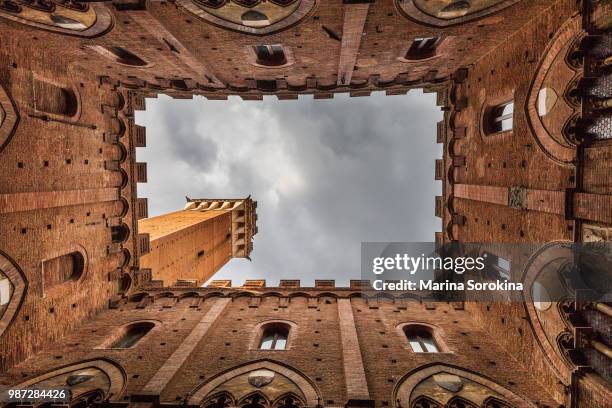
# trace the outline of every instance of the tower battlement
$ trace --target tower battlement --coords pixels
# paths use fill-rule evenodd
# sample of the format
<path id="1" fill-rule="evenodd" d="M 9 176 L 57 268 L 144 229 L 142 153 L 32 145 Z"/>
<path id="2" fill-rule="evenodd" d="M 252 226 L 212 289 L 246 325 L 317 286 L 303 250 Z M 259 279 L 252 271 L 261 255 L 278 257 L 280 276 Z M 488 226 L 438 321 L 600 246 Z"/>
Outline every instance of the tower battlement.
<path id="1" fill-rule="evenodd" d="M 248 197 L 243 199 L 188 199 L 184 209 L 155 217 L 139 220 L 139 231 L 150 236 L 150 252 L 140 257 L 140 267 L 151 269 L 152 280 L 162 281 L 165 287 L 178 282 L 192 286 L 200 286 L 233 258 L 249 258 L 253 248 L 253 237 L 257 232 L 256 222 L 257 218 L 256 210 L 257 202 Z"/>

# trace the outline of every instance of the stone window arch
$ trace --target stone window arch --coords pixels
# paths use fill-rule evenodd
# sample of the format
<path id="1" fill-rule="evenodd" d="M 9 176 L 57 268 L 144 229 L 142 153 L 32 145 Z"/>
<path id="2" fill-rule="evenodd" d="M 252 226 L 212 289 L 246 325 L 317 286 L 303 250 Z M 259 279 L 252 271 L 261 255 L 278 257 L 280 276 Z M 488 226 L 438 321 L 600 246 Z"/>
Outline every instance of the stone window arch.
<path id="1" fill-rule="evenodd" d="M 95 359 L 61 367 L 27 380 L 12 388 L 24 389 L 31 387 L 42 389 L 48 389 L 69 388 L 71 395 L 71 403 L 82 401 L 86 402 L 90 399 L 115 401 L 119 400 L 125 390 L 126 382 L 126 375 L 121 366 L 111 360 L 103 359 Z"/>
<path id="2" fill-rule="evenodd" d="M 523 296 L 525 309 L 529 319 L 531 329 L 543 356 L 547 361 L 561 382 L 567 385 L 571 383 L 571 373 L 574 367 L 571 361 L 567 359 L 562 346 L 559 341 L 568 329 L 559 307 L 552 307 L 555 303 L 575 297 L 566 282 L 560 277 L 572 275 L 563 272 L 563 268 L 571 268 L 575 261 L 575 252 L 570 242 L 554 241 L 541 246 L 534 251 L 525 266 L 521 279 L 524 284 Z"/>
<path id="3" fill-rule="evenodd" d="M 266 35 L 286 29 L 299 23 L 315 9 L 317 0 L 270 0 L 266 1 L 254 0 L 177 0 L 177 5 L 181 8 L 216 26 L 253 35 Z"/>
<path id="4" fill-rule="evenodd" d="M 272 404 L 272 408 L 301 408 L 305 407 L 304 402 L 297 396 L 294 393 L 290 392 L 277 398 Z"/>
<path id="5" fill-rule="evenodd" d="M 19 121 L 19 117 L 16 108 L 8 94 L 0 84 L 0 152 L 10 141 L 13 135 Z"/>
<path id="6" fill-rule="evenodd" d="M 111 336 L 105 340 L 103 344 L 97 349 L 130 349 L 134 348 L 157 326 L 159 322 L 152 320 L 141 320 L 129 322 L 123 325 L 113 332 Z"/>
<path id="7" fill-rule="evenodd" d="M 18 3 L 14 1 L 6 1 L 0 4 L 0 17 L 44 30 L 77 37 L 92 37 L 101 35 L 112 27 L 112 15 L 104 4 L 62 2 L 58 1 L 50 2 L 38 2 L 31 4 Z"/>
<path id="8" fill-rule="evenodd" d="M 251 399 L 258 391 L 266 402 L 265 408 L 294 408 L 313 407 L 318 405 L 321 399 L 321 394 L 312 381 L 301 372 L 291 367 L 281 363 L 268 360 L 263 360 L 250 363 L 221 372 L 207 380 L 190 393 L 189 404 L 199 405 L 208 408 L 222 408 L 219 402 L 221 396 L 225 397 L 224 404 L 232 404 L 236 400 L 235 406 L 246 406 L 250 403 L 261 403 L 261 400 L 255 402 Z"/>
<path id="9" fill-rule="evenodd" d="M 33 86 L 32 90 L 33 94 L 34 109 L 39 112 L 55 117 L 76 117 L 80 111 L 80 105 L 79 96 L 73 88 L 38 78 L 33 79 Z"/>
<path id="10" fill-rule="evenodd" d="M 449 401 L 447 402 L 446 407 L 451 408 L 479 408 L 476 404 L 464 398 L 460 397 L 454 397 Z"/>
<path id="11" fill-rule="evenodd" d="M 237 403 L 237 407 L 242 408 L 270 408 L 270 403 L 267 397 L 260 391 L 256 391 L 242 398 Z"/>
<path id="12" fill-rule="evenodd" d="M 439 403 L 432 399 L 426 396 L 419 396 L 412 402 L 410 408 L 443 408 L 443 406 Z"/>
<path id="13" fill-rule="evenodd" d="M 454 0 L 441 2 L 439 1 L 417 0 L 396 0 L 396 7 L 407 17 L 418 22 L 438 27 L 447 27 L 482 18 L 489 15 L 500 12 L 505 9 L 519 2 L 519 0 Z"/>
<path id="14" fill-rule="evenodd" d="M 235 407 L 236 403 L 234 400 L 232 395 L 227 392 L 223 391 L 207 398 L 202 405 L 203 408 L 226 408 Z"/>
<path id="15" fill-rule="evenodd" d="M 456 408 L 493 407 L 497 408 L 516 407 L 536 408 L 536 405 L 525 398 L 507 389 L 494 381 L 462 368 L 445 364 L 432 363 L 412 370 L 399 380 L 398 384 L 394 390 L 393 399 L 400 406 L 414 408 Z"/>
<path id="16" fill-rule="evenodd" d="M 27 283 L 21 271 L 15 262 L 2 252 L 0 250 L 0 338 L 4 332 L 14 319 L 25 295 L 27 288 Z"/>

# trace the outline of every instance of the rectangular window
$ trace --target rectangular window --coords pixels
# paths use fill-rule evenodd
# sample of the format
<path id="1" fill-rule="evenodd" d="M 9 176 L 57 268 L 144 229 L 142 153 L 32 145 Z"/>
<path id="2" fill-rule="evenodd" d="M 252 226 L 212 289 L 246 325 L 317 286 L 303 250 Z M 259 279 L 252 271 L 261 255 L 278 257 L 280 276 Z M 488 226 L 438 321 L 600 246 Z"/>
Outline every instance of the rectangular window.
<path id="1" fill-rule="evenodd" d="M 514 103 L 512 101 L 490 108 L 485 116 L 485 122 L 484 127 L 487 134 L 491 134 L 500 132 L 511 131 L 513 128 L 513 117 Z"/>
<path id="2" fill-rule="evenodd" d="M 282 46 L 278 44 L 274 44 L 272 45 L 257 45 L 254 47 L 257 58 L 257 63 L 261 65 L 270 66 L 278 66 L 283 65 L 287 63 L 286 57 Z"/>

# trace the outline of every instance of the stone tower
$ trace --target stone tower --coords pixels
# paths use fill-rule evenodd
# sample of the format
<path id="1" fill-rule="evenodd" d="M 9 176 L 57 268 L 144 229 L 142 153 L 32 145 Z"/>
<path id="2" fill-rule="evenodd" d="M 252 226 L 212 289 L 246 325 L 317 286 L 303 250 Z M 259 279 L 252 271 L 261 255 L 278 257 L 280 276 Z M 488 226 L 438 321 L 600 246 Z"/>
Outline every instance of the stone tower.
<path id="1" fill-rule="evenodd" d="M 153 280 L 163 282 L 163 286 L 173 285 L 200 286 L 233 258 L 248 258 L 253 248 L 252 239 L 257 232 L 256 222 L 257 218 L 256 212 L 257 202 L 248 197 L 244 199 L 189 199 L 184 209 L 159 216 L 139 220 L 138 224 L 140 231 L 149 235 L 151 251 L 140 258 L 141 268 L 150 268 Z"/>

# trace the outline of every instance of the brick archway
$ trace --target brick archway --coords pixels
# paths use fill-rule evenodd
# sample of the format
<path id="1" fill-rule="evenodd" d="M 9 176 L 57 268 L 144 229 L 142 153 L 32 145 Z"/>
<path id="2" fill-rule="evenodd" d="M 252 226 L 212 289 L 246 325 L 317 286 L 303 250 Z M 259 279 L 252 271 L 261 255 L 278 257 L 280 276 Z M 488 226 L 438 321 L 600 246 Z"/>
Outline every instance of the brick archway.
<path id="1" fill-rule="evenodd" d="M 536 405 L 525 398 L 516 394 L 494 381 L 476 373 L 451 365 L 432 363 L 434 364 L 422 366 L 410 372 L 398 381 L 394 389 L 393 394 L 394 407 L 398 407 L 401 403 L 401 407 L 408 407 L 418 395 L 413 395 L 415 390 L 420 383 L 438 374 L 449 374 L 474 382 L 491 391 L 499 395 L 513 406 L 522 407 L 536 408 Z"/>
<path id="2" fill-rule="evenodd" d="M 304 395 L 306 401 L 306 406 L 317 406 L 319 402 L 320 393 L 315 387 L 312 381 L 303 374 L 295 369 L 279 363 L 267 359 L 237 367 L 218 375 L 212 379 L 200 385 L 192 392 L 189 400 L 189 404 L 199 404 L 214 390 L 220 385 L 231 379 L 243 374 L 256 370 L 265 369 L 278 373 L 286 377 L 296 385 Z"/>
<path id="3" fill-rule="evenodd" d="M 106 5 L 99 3 L 88 3 L 87 8 L 82 12 L 91 14 L 95 21 L 88 27 L 82 30 L 66 28 L 59 25 L 48 24 L 23 17 L 19 11 L 11 12 L 0 10 L 0 17 L 43 30 L 71 36 L 90 38 L 100 36 L 112 29 L 113 23 L 112 16 Z M 63 9 L 67 9 L 67 7 L 58 3 L 59 5 L 54 4 L 54 8 L 59 7 Z M 68 14 L 76 12 L 73 10 L 69 10 Z M 37 11 L 40 14 L 45 12 Z"/>
<path id="4" fill-rule="evenodd" d="M 531 257 L 524 270 L 522 280 L 524 282 L 523 303 L 533 334 L 535 340 L 541 349 L 543 354 L 556 374 L 563 383 L 567 385 L 571 384 L 571 373 L 572 369 L 561 355 L 560 351 L 555 343 L 550 338 L 547 334 L 539 316 L 532 297 L 532 288 L 542 270 L 555 259 L 559 259 L 573 257 L 573 252 L 569 242 L 560 242 L 551 242 L 540 247 Z"/>
<path id="5" fill-rule="evenodd" d="M 561 143 L 559 139 L 550 134 L 543 123 L 537 109 L 539 93 L 543 87 L 548 74 L 556 63 L 565 64 L 565 59 L 562 54 L 566 48 L 584 34 L 580 30 L 580 18 L 575 18 L 570 20 L 560 29 L 558 34 L 551 42 L 546 50 L 530 86 L 525 108 L 528 123 L 539 147 L 549 158 L 559 164 L 566 166 L 572 165 L 577 156 L 577 147 L 568 141 Z M 560 99 L 567 84 L 561 84 L 562 86 L 558 92 Z M 574 79 L 578 77 L 579 73 L 574 69 L 568 66 L 568 68 L 575 72 Z"/>
<path id="6" fill-rule="evenodd" d="M 13 288 L 11 296 L 6 309 L 0 317 L 0 337 L 15 318 L 25 296 L 27 288 L 27 282 L 17 264 L 1 251 L 0 252 L 0 270 L 8 279 Z"/>
<path id="7" fill-rule="evenodd" d="M 103 390 L 105 399 L 112 401 L 118 400 L 124 394 L 127 383 L 127 377 L 124 369 L 117 363 L 111 359 L 101 358 L 100 359 L 88 360 L 60 367 L 42 374 L 36 376 L 25 381 L 14 387 L 15 388 L 23 389 L 33 386 L 42 382 L 51 380 L 57 377 L 68 376 L 75 371 L 82 370 L 92 369 L 102 373 L 108 378 L 108 389 Z"/>
<path id="8" fill-rule="evenodd" d="M 0 152 L 8 145 L 14 133 L 19 121 L 19 116 L 11 98 L 0 84 Z"/>
<path id="9" fill-rule="evenodd" d="M 268 35 L 288 28 L 300 22 L 316 8 L 317 4 L 317 0 L 302 0 L 296 10 L 291 14 L 277 22 L 265 27 L 260 28 L 242 25 L 232 22 L 211 14 L 199 6 L 192 0 L 177 0 L 177 6 L 185 10 L 214 25 L 232 30 L 254 35 Z"/>
<path id="10" fill-rule="evenodd" d="M 415 4 L 415 0 L 396 0 L 395 5 L 400 12 L 412 20 L 428 25 L 439 27 L 448 27 L 479 19 L 501 11 L 521 1 L 519 0 L 505 0 L 501 1 L 496 4 L 475 12 L 466 14 L 466 15 L 448 19 L 440 18 L 432 15 L 422 10 Z"/>

